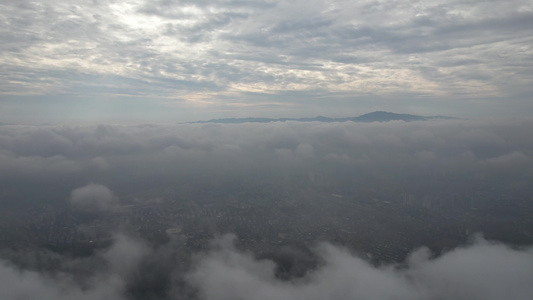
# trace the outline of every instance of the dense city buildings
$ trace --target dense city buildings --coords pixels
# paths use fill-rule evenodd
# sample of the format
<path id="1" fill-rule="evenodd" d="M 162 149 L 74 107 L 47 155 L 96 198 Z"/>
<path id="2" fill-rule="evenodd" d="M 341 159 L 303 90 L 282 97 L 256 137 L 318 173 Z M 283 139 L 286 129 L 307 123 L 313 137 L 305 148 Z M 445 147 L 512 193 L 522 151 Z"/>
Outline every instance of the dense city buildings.
<path id="1" fill-rule="evenodd" d="M 482 233 L 485 237 L 519 245 L 531 243 L 533 239 L 533 207 L 527 200 L 504 194 L 485 194 L 481 191 L 472 191 L 468 194 L 447 193 L 441 194 L 421 194 L 384 187 L 379 188 L 354 182 L 349 186 L 327 183 L 331 175 L 310 172 L 304 179 L 296 178 L 285 179 L 282 183 L 264 182 L 230 182 L 222 187 L 197 184 L 164 189 L 156 189 L 146 192 L 141 191 L 119 197 L 121 205 L 119 210 L 106 212 L 79 211 L 71 207 L 36 206 L 20 214 L 15 220 L 5 216 L 1 225 L 0 246 L 4 248 L 21 249 L 32 247 L 45 247 L 59 252 L 89 253 L 92 248 L 105 247 L 116 232 L 127 232 L 157 244 L 174 240 L 179 242 L 181 251 L 192 252 L 208 249 L 212 239 L 227 233 L 237 234 L 239 246 L 260 256 L 274 255 L 281 247 L 311 248 L 322 242 L 329 242 L 346 247 L 378 263 L 398 263 L 403 261 L 409 253 L 421 246 L 430 247 L 436 254 L 465 243 L 477 233 Z"/>

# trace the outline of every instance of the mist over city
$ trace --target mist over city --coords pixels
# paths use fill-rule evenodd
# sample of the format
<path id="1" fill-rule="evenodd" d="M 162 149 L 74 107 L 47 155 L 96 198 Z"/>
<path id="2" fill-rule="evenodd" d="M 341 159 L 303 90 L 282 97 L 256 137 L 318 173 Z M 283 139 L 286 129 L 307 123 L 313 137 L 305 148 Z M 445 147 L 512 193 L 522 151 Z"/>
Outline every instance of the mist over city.
<path id="1" fill-rule="evenodd" d="M 527 299 L 531 293 L 533 224 L 532 219 L 533 142 L 529 137 L 533 124 L 530 120 L 487 122 L 451 119 L 422 121 L 356 122 L 286 122 L 223 124 L 213 123 L 162 125 L 30 126 L 10 125 L 0 126 L 2 211 L 1 216 L 3 299 L 33 298 L 80 299 L 328 299 L 500 299 L 511 292 L 515 299 Z"/>
<path id="2" fill-rule="evenodd" d="M 493 1 L 395 0 L 325 1 L 239 0 L 93 0 L 51 1 L 5 0 L 0 3 L 0 299 L 165 300 L 383 299 L 456 300 L 530 299 L 533 294 L 533 40 L 533 4 L 526 0 Z"/>

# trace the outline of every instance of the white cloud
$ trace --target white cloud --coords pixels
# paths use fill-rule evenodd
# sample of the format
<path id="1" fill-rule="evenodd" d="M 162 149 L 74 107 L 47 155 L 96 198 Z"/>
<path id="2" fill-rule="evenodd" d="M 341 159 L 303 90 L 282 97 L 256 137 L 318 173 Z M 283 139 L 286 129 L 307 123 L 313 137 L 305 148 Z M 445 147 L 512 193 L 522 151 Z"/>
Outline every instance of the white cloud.
<path id="1" fill-rule="evenodd" d="M 61 257 L 54 260 L 62 266 L 61 271 L 36 271 L 21 269 L 5 260 L 0 261 L 0 297 L 4 299 L 108 299 L 112 300 L 129 299 L 136 284 L 147 285 L 141 280 L 151 280 L 151 275 L 144 272 L 161 272 L 162 267 L 167 276 L 183 276 L 187 280 L 177 285 L 164 286 L 166 296 L 172 299 L 182 297 L 194 288 L 195 294 L 188 294 L 190 298 L 206 300 L 229 299 L 271 300 L 278 299 L 397 299 L 421 299 L 494 300 L 508 297 L 519 300 L 529 299 L 533 289 L 530 283 L 533 278 L 533 252 L 531 248 L 516 249 L 479 239 L 469 245 L 449 251 L 437 257 L 432 257 L 428 249 L 422 248 L 412 253 L 408 260 L 401 264 L 376 266 L 340 247 L 325 243 L 313 249 L 320 263 L 301 277 L 284 280 L 275 276 L 276 263 L 266 259 L 258 259 L 251 253 L 238 250 L 233 246 L 234 235 L 225 235 L 213 241 L 210 251 L 195 255 L 191 269 L 186 271 L 172 259 L 179 251 L 171 245 L 161 248 L 150 248 L 142 242 L 123 235 L 116 235 L 113 243 L 108 249 L 97 251 L 94 255 L 80 259 Z M 168 299 L 162 296 L 154 296 L 150 299 Z"/>
<path id="2" fill-rule="evenodd" d="M 100 184 L 89 183 L 85 186 L 74 189 L 71 193 L 69 200 L 70 204 L 76 209 L 88 211 L 94 211 L 98 212 L 103 211 L 116 211 L 120 210 L 119 202 L 117 197 L 105 186 Z"/>
<path id="3" fill-rule="evenodd" d="M 533 278 L 533 253 L 531 249 L 514 250 L 501 245 L 491 244 L 481 240 L 470 246 L 453 250 L 435 259 L 428 259 L 427 255 L 423 255 L 424 249 L 415 252 L 406 266 L 374 266 L 366 261 L 351 254 L 344 249 L 326 244 L 318 248 L 317 253 L 323 262 L 317 269 L 310 272 L 302 278 L 291 281 L 282 281 L 274 276 L 275 263 L 267 260 L 258 260 L 251 254 L 236 250 L 231 244 L 232 236 L 224 236 L 216 248 L 199 260 L 198 264 L 190 276 L 190 280 L 200 291 L 200 295 L 206 300 L 229 299 L 251 299 L 255 300 L 284 299 L 430 299 L 501 299 L 509 296 L 515 299 L 529 299 L 533 289 L 529 283 Z"/>

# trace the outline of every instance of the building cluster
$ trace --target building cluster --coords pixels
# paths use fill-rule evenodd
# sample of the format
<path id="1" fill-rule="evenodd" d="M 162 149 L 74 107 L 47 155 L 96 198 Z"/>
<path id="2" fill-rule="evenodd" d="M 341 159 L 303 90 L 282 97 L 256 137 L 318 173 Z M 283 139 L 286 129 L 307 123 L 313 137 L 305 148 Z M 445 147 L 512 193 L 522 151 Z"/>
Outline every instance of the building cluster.
<path id="1" fill-rule="evenodd" d="M 204 191 L 199 199 L 194 193 L 162 192 L 160 197 L 153 198 L 154 191 L 150 192 L 149 198 L 142 199 L 142 195 L 135 195 L 136 200 L 122 199 L 126 203 L 120 211 L 94 213 L 76 211 L 67 208 L 58 211 L 52 207 L 37 207 L 25 212 L 23 218 L 0 222 L 0 247 L 20 248 L 35 245 L 46 246 L 56 249 L 84 249 L 108 244 L 116 232 L 129 231 L 150 241 L 162 243 L 172 240 L 190 252 L 208 249 L 213 238 L 226 233 L 235 233 L 238 238 L 238 246 L 259 255 L 273 253 L 280 247 L 312 247 L 323 240 L 346 247 L 375 261 L 396 262 L 403 261 L 410 252 L 421 246 L 428 246 L 438 252 L 451 248 L 463 242 L 473 233 L 483 232 L 488 236 L 498 238 L 512 237 L 514 242 L 530 242 L 533 238 L 532 207 L 527 206 L 527 201 L 503 195 L 490 197 L 481 193 L 465 195 L 418 195 L 404 191 L 395 198 L 391 193 L 360 190 L 356 192 L 309 188 L 278 191 L 269 185 L 251 185 L 220 193 L 215 189 L 210 193 Z M 327 175 L 310 174 L 312 181 L 327 180 Z M 495 216 L 494 209 L 503 210 L 508 214 Z"/>

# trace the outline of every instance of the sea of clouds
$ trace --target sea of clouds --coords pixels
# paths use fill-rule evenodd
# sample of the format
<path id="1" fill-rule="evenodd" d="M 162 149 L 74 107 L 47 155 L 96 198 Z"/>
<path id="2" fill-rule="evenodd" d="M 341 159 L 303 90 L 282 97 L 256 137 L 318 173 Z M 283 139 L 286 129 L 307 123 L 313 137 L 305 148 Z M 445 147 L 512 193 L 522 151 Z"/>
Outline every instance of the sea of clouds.
<path id="1" fill-rule="evenodd" d="M 464 120 L 438 120 L 418 122 L 358 123 L 282 122 L 263 124 L 176 124 L 160 125 L 30 126 L 0 125 L 0 174 L 3 204 L 55 202 L 86 211 L 121 211 L 119 196 L 146 186 L 160 187 L 181 182 L 215 181 L 230 177 L 237 181 L 256 176 L 274 180 L 284 174 L 326 169 L 332 173 L 354 172 L 385 183 L 404 182 L 434 176 L 438 169 L 439 176 L 480 187 L 501 189 L 530 197 L 533 174 L 533 122 L 528 120 L 472 121 Z M 336 245 L 322 243 L 313 250 L 320 264 L 302 277 L 284 280 L 275 276 L 275 263 L 236 249 L 233 245 L 234 236 L 226 235 L 215 239 L 209 252 L 194 254 L 193 264 L 185 269 L 173 256 L 175 244 L 170 243 L 157 248 L 139 238 L 118 233 L 110 246 L 84 258 L 68 257 L 38 249 L 24 253 L 1 252 L 0 273 L 0 299 L 129 299 L 139 297 L 131 292 L 135 286 L 158 286 L 157 293 L 147 294 L 144 299 L 468 299 L 529 299 L 533 293 L 533 251 L 530 247 L 514 248 L 479 238 L 469 244 L 435 257 L 424 248 L 414 251 L 403 264 L 376 266 Z M 54 270 L 39 269 L 39 260 L 50 260 L 57 266 Z M 457 182 L 441 188 L 465 188 Z M 38 191 L 27 198 L 26 190 Z"/>

